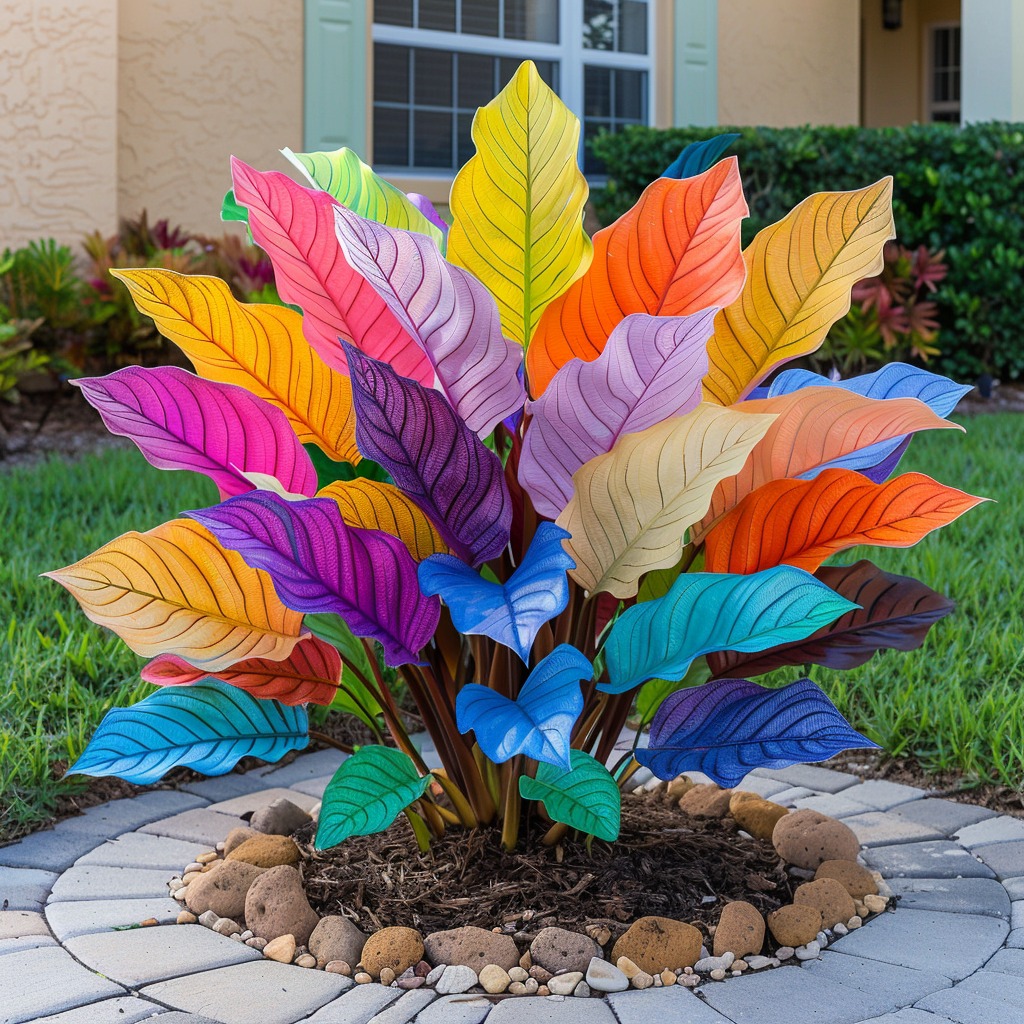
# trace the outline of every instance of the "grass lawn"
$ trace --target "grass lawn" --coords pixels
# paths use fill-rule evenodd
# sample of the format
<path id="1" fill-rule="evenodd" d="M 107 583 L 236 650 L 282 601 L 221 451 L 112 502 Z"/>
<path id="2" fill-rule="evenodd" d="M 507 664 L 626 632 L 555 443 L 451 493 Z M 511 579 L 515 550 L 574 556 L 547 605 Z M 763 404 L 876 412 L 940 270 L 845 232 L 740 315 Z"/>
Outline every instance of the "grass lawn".
<path id="1" fill-rule="evenodd" d="M 915 576 L 957 600 L 958 611 L 934 627 L 923 649 L 909 654 L 886 653 L 848 674 L 814 670 L 813 675 L 856 726 L 893 754 L 912 755 L 930 769 L 956 769 L 977 780 L 1024 785 L 1024 673 L 1024 416 L 996 414 L 967 420 L 968 436 L 924 435 L 916 439 L 900 469 L 921 471 L 967 491 L 996 498 L 910 550 L 866 549 L 843 554 L 843 563 L 867 556 L 887 570 Z M 46 819 L 58 794 L 85 785 L 81 780 L 60 783 L 55 777 L 54 762 L 74 760 L 108 707 L 134 702 L 149 690 L 138 678 L 139 660 L 115 636 L 89 622 L 59 585 L 36 574 L 74 561 L 126 530 L 147 530 L 184 510 L 216 502 L 215 487 L 203 477 L 152 470 L 135 450 L 118 449 L 70 463 L 57 460 L 0 474 L 0 522 L 4 523 L 0 568 L 0 841 Z"/>

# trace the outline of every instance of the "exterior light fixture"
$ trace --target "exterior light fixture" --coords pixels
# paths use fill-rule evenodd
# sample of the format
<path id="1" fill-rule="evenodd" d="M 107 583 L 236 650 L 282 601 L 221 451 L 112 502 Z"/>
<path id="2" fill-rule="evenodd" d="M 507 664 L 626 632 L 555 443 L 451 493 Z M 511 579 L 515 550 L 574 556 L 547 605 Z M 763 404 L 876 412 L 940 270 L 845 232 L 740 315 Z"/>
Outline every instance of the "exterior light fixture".
<path id="1" fill-rule="evenodd" d="M 903 16 L 903 0 L 882 0 L 882 14 L 883 28 L 887 30 L 897 30 L 902 28 Z"/>

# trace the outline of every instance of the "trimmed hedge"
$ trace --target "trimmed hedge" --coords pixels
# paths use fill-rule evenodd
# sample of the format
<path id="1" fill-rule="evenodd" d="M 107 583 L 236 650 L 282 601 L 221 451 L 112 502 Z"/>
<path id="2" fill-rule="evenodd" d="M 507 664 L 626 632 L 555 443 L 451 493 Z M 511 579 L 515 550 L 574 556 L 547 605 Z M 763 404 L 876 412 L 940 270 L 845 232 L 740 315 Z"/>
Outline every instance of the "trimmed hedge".
<path id="1" fill-rule="evenodd" d="M 807 195 L 818 191 L 860 188 L 890 173 L 894 178 L 894 209 L 898 238 L 904 245 L 944 249 L 950 273 L 937 292 L 942 322 L 938 369 L 967 381 L 987 372 L 1004 379 L 1024 376 L 1023 288 L 1024 282 L 1024 125 L 991 122 L 960 128 L 944 124 L 875 129 L 852 127 L 756 128 L 678 128 L 663 130 L 635 127 L 597 137 L 588 144 L 609 170 L 607 186 L 594 192 L 591 199 L 601 223 L 609 223 L 631 206 L 648 183 L 658 176 L 687 144 L 728 130 L 742 133 L 728 152 L 738 155 L 751 214 L 744 231 L 744 245 L 761 228 L 778 220 Z"/>

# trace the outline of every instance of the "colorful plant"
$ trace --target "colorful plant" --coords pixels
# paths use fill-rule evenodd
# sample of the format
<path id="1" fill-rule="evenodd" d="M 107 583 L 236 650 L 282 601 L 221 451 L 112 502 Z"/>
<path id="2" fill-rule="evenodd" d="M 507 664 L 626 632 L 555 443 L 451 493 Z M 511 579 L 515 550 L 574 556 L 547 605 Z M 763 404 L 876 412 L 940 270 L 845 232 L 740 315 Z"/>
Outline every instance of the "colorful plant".
<path id="1" fill-rule="evenodd" d="M 233 161 L 229 216 L 244 212 L 254 239 L 272 259 L 284 306 L 239 304 L 223 281 L 157 269 L 117 270 L 140 308 L 192 361 L 199 376 L 173 368 L 129 369 L 78 384 L 112 431 L 131 437 L 155 466 L 206 472 L 224 500 L 143 534 L 129 533 L 52 576 L 149 663 L 143 676 L 167 687 L 131 708 L 111 711 L 72 771 L 151 782 L 179 763 L 222 774 L 249 752 L 272 760 L 307 743 L 305 703 L 341 705 L 377 738 L 345 760 L 325 792 L 317 840 L 320 848 L 386 828 L 404 811 L 422 847 L 447 827 L 495 824 L 511 848 L 523 822 L 541 823 L 553 843 L 570 828 L 613 841 L 619 832 L 619 790 L 641 764 L 665 778 L 695 768 L 730 786 L 752 768 L 823 759 L 849 746 L 869 746 L 809 679 L 775 690 L 744 679 L 785 664 L 851 667 L 882 648 L 913 649 L 951 604 L 920 582 L 886 574 L 871 564 L 821 568 L 825 558 L 854 545 L 908 546 L 981 500 L 915 473 L 888 479 L 915 431 L 956 428 L 945 419 L 966 389 L 921 369 L 895 363 L 870 376 L 836 382 L 801 369 L 779 373 L 768 390 L 757 386 L 783 363 L 814 352 L 849 306 L 851 285 L 879 272 L 892 227 L 889 179 L 854 192 L 815 194 L 740 250 L 740 224 L 747 212 L 736 162 L 712 144 L 684 154 L 645 191 L 635 207 L 591 241 L 581 229 L 587 186 L 575 163 L 580 126 L 528 63 L 473 123 L 477 152 L 454 181 L 450 231 L 427 203 L 407 199 L 349 152 L 291 155 L 313 187 Z M 445 768 L 431 773 L 408 736 L 385 673 L 405 683 Z M 633 704 L 651 727 L 648 746 L 620 738 Z"/>

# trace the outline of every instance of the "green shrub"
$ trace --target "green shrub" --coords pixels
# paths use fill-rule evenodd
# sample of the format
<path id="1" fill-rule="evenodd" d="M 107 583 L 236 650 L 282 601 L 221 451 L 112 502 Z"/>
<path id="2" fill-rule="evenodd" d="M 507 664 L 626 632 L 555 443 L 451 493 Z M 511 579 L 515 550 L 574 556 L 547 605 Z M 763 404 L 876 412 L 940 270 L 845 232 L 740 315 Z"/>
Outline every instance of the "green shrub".
<path id="1" fill-rule="evenodd" d="M 899 241 L 906 246 L 944 250 L 949 272 L 934 297 L 939 306 L 942 356 L 938 364 L 944 372 L 968 380 L 985 371 L 1011 380 L 1024 376 L 1024 345 L 1019 324 L 1017 295 L 1024 270 L 1024 124 L 984 123 L 961 128 L 943 124 L 874 129 L 854 127 L 754 128 L 733 129 L 679 128 L 660 130 L 632 126 L 615 135 L 601 134 L 588 144 L 609 170 L 608 184 L 591 196 L 600 221 L 609 223 L 632 205 L 643 188 L 663 171 L 685 145 L 726 130 L 741 132 L 731 151 L 739 156 L 751 215 L 745 226 L 745 244 L 761 228 L 778 220 L 810 192 L 853 189 L 892 173 L 895 184 L 894 209 Z"/>

